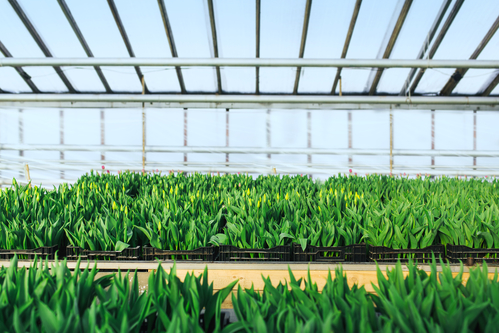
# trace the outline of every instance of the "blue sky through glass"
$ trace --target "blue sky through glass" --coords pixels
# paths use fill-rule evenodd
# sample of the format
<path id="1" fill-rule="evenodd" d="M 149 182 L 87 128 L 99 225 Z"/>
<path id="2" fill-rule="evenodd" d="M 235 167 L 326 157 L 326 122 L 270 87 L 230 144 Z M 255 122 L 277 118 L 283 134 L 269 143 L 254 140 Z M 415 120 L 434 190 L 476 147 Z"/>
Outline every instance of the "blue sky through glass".
<path id="1" fill-rule="evenodd" d="M 265 58 L 298 58 L 306 0 L 263 0 L 261 7 L 261 34 L 260 57 Z M 304 58 L 340 58 L 355 0 L 313 0 Z M 255 0 L 213 0 L 220 58 L 255 58 Z M 158 5 L 157 0 L 115 0 L 116 4 L 136 57 L 172 57 Z M 436 54 L 434 59 L 468 59 L 499 14 L 499 2 L 495 0 L 469 0 L 465 2 Z M 202 0 L 165 1 L 179 57 L 214 57 L 207 2 Z M 347 58 L 358 59 L 380 58 L 404 0 L 363 0 Z M 106 0 L 65 0 L 95 57 L 129 57 L 128 53 Z M 18 0 L 25 12 L 55 57 L 87 57 L 83 49 L 56 1 Z M 441 5 L 443 0 L 414 0 L 390 58 L 395 59 L 414 59 L 418 52 Z M 7 0 L 0 0 L 0 39 L 15 57 L 45 57 Z M 265 93 L 292 93 L 297 68 L 261 68 L 260 73 L 260 92 Z M 336 73 L 335 68 L 304 68 L 301 73 L 298 93 L 329 93 Z M 254 68 L 221 68 L 222 91 L 254 93 L 256 78 Z M 151 92 L 179 92 L 180 88 L 175 68 L 143 67 L 142 71 Z M 133 67 L 102 67 L 103 72 L 113 91 L 141 92 L 140 81 Z M 208 68 L 182 68 L 186 89 L 190 92 L 216 92 L 216 69 Z M 104 92 L 104 88 L 93 67 L 77 68 L 62 68 L 77 91 Z M 52 68 L 26 67 L 26 71 L 41 91 L 68 92 L 66 87 Z M 373 76 L 371 69 L 346 69 L 342 73 L 342 92 L 366 92 Z M 431 94 L 438 93 L 454 70 L 450 68 L 426 71 L 415 93 Z M 457 86 L 453 93 L 476 94 L 491 77 L 493 70 L 470 70 Z M 408 69 L 385 70 L 378 86 L 378 92 L 398 93 L 408 74 Z M 0 68 L 0 88 L 14 92 L 30 92 L 29 88 L 12 68 Z M 495 34 L 478 59 L 499 59 L 499 34 Z"/>

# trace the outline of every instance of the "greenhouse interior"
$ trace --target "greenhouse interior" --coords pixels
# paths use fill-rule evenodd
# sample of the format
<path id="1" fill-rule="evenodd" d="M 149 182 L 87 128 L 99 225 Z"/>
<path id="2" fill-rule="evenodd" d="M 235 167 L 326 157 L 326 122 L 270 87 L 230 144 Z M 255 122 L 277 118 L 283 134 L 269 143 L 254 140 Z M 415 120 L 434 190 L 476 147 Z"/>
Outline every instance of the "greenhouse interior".
<path id="1" fill-rule="evenodd" d="M 87 0 L 0 0 L 0 332 L 498 332 L 499 318 L 499 135 L 499 1 L 495 0 Z"/>

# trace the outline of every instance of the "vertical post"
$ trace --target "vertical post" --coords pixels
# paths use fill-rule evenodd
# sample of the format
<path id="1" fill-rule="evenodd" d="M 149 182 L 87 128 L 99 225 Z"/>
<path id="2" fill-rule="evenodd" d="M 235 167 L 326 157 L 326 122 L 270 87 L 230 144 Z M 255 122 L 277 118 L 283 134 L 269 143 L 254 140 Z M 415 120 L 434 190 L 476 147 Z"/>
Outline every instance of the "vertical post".
<path id="1" fill-rule="evenodd" d="M 271 110 L 269 109 L 267 110 L 266 125 L 266 134 L 267 144 L 267 148 L 270 148 L 271 146 L 271 123 L 270 114 Z M 267 154 L 267 158 L 269 162 L 271 158 L 271 154 Z"/>
<path id="2" fill-rule="evenodd" d="M 339 78 L 339 96 L 342 96 L 342 79 L 340 75 Z"/>
<path id="3" fill-rule="evenodd" d="M 61 149 L 62 149 L 62 145 L 64 145 L 64 112 L 61 108 L 60 113 L 60 141 Z M 64 159 L 64 151 L 62 150 L 60 152 L 60 158 L 61 164 L 63 163 Z M 60 174 L 60 178 L 63 179 L 64 179 L 64 170 L 61 169 Z"/>
<path id="4" fill-rule="evenodd" d="M 101 146 L 105 145 L 105 118 L 104 109 L 101 109 L 100 115 L 100 119 L 101 139 Z M 101 161 L 104 162 L 105 160 L 105 154 L 102 150 L 101 152 Z"/>
<path id="5" fill-rule="evenodd" d="M 307 148 L 310 149 L 312 148 L 311 139 L 311 112 L 309 109 L 307 112 Z M 309 165 L 308 167 L 310 168 L 310 164 L 312 163 L 312 158 L 311 154 L 308 154 L 307 157 L 307 162 Z M 309 178 L 312 178 L 312 174 L 309 174 Z"/>
<path id="6" fill-rule="evenodd" d="M 187 145 L 187 138 L 188 134 L 187 129 L 188 124 L 187 121 L 187 108 L 184 108 L 184 147 L 188 146 Z M 184 162 L 188 162 L 187 161 L 187 153 L 184 153 Z M 185 163 L 183 164 L 186 165 Z"/>
<path id="7" fill-rule="evenodd" d="M 393 168 L 393 115 L 391 105 L 390 107 L 390 175 L 392 174 Z"/>
<path id="8" fill-rule="evenodd" d="M 228 149 L 229 145 L 229 110 L 227 107 L 226 112 L 226 146 Z M 229 153 L 226 153 L 226 167 L 229 167 L 229 163 L 228 165 L 229 159 Z"/>
<path id="9" fill-rule="evenodd" d="M 476 151 L 477 147 L 477 112 L 475 109 L 473 112 L 473 118 L 474 123 L 473 132 L 473 150 Z M 476 156 L 474 156 L 473 159 L 473 165 L 475 166 L 477 165 L 476 160 Z M 476 168 L 473 169 L 476 170 Z"/>
<path id="10" fill-rule="evenodd" d="M 348 148 L 351 149 L 352 149 L 352 115 L 351 111 L 348 111 Z M 353 155 L 349 154 L 348 159 L 348 166 L 350 167 L 352 163 L 352 156 Z"/>
<path id="11" fill-rule="evenodd" d="M 435 110 L 431 110 L 431 150 L 434 150 L 435 148 Z M 435 164 L 435 159 L 433 155 L 432 154 L 431 161 L 431 165 L 434 166 Z"/>
<path id="12" fill-rule="evenodd" d="M 19 109 L 19 141 L 22 146 L 24 143 L 23 124 L 23 110 L 21 109 Z M 25 151 L 21 150 L 19 151 L 19 155 L 21 158 L 24 157 L 24 152 Z M 22 176 L 21 171 L 19 174 L 20 179 Z"/>
<path id="13" fill-rule="evenodd" d="M 145 103 L 142 103 L 142 168 L 143 172 L 145 171 L 145 167 L 146 155 L 145 151 L 146 139 L 146 124 L 145 107 Z M 145 93 L 145 85 L 144 76 L 141 77 L 142 89 L 142 95 L 146 94 Z"/>

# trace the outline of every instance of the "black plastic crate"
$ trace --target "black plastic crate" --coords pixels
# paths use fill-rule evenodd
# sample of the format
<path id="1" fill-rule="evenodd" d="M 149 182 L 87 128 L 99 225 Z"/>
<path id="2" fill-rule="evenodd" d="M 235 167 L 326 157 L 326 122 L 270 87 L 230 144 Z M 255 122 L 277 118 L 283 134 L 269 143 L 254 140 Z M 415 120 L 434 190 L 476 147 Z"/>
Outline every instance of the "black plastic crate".
<path id="1" fill-rule="evenodd" d="M 12 250 L 0 249 L 0 259 L 9 259 L 13 258 L 16 253 L 19 259 L 34 259 L 36 255 L 38 258 L 45 259 L 53 260 L 59 248 L 58 244 L 54 246 L 50 246 L 40 247 L 33 249 L 18 249 Z"/>
<path id="2" fill-rule="evenodd" d="M 212 246 L 206 247 L 202 247 L 192 250 L 163 250 L 152 247 L 143 246 L 143 254 L 144 260 L 148 261 L 159 260 L 176 260 L 199 261 L 215 261 L 217 257 L 218 253 L 218 248 Z"/>
<path id="3" fill-rule="evenodd" d="M 293 244 L 293 261 L 300 262 L 367 262 L 367 249 L 366 244 L 361 243 L 347 246 L 333 247 L 324 247 L 308 245 L 304 252 L 300 244 Z"/>
<path id="4" fill-rule="evenodd" d="M 249 249 L 239 248 L 235 246 L 229 245 L 220 245 L 219 250 L 219 255 L 220 261 L 282 261 L 287 262 L 291 261 L 291 246 L 278 246 L 268 249 Z"/>
<path id="5" fill-rule="evenodd" d="M 434 245 L 421 249 L 393 249 L 383 246 L 373 246 L 369 245 L 369 261 L 386 262 L 398 262 L 396 261 L 407 262 L 410 258 L 412 261 L 416 261 L 420 263 L 427 263 L 431 262 L 433 253 L 436 259 L 440 257 L 445 259 L 445 246 L 440 244 L 441 245 Z"/>
<path id="6" fill-rule="evenodd" d="M 499 264 L 499 248 L 488 248 L 484 249 L 478 248 L 471 248 L 466 246 L 458 245 L 453 245 L 447 244 L 446 248 L 447 252 L 447 258 L 449 262 L 454 263 L 458 263 L 461 261 L 466 264 L 468 259 L 469 258 L 473 258 L 472 262 L 484 262 L 484 261 L 488 263 Z"/>
<path id="7" fill-rule="evenodd" d="M 140 248 L 139 246 L 125 249 L 121 251 L 96 251 L 86 250 L 80 247 L 70 246 L 66 246 L 66 256 L 67 260 L 76 260 L 79 258 L 83 259 L 96 260 L 130 260 L 134 261 L 139 260 Z"/>

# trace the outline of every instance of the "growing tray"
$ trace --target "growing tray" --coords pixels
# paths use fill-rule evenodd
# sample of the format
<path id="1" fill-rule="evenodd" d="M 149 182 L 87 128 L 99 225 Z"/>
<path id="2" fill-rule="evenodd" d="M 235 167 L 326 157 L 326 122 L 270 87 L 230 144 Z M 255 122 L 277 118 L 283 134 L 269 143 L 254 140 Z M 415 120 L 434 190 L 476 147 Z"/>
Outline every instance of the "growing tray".
<path id="1" fill-rule="evenodd" d="M 291 246 L 278 246 L 268 249 L 249 249 L 239 248 L 235 246 L 229 245 L 220 245 L 219 250 L 219 257 L 220 261 L 283 261 L 287 262 L 291 261 Z"/>
<path id="2" fill-rule="evenodd" d="M 449 245 L 448 243 L 446 247 L 447 251 L 447 258 L 449 262 L 453 263 L 457 263 L 462 262 L 466 264 L 469 258 L 473 258 L 471 262 L 484 262 L 484 261 L 488 263 L 499 264 L 499 248 L 488 248 L 484 249 L 476 248 L 471 248 L 466 246 L 458 245 Z"/>
<path id="3" fill-rule="evenodd" d="M 396 262 L 400 260 L 402 262 L 406 262 L 410 259 L 421 263 L 427 263 L 431 262 L 433 253 L 436 259 L 440 257 L 445 258 L 445 245 L 433 245 L 422 249 L 393 249 L 383 246 L 369 246 L 369 261 L 386 262 Z"/>
<path id="4" fill-rule="evenodd" d="M 53 260 L 57 251 L 58 251 L 59 245 L 48 247 L 40 247 L 33 249 L 22 249 L 16 250 L 18 249 L 12 250 L 0 249 L 0 259 L 9 259 L 13 258 L 16 253 L 19 259 L 34 259 L 36 255 L 38 258 L 45 259 Z"/>
<path id="5" fill-rule="evenodd" d="M 367 251 L 366 244 L 356 244 L 347 246 L 333 247 L 324 247 L 308 245 L 304 252 L 300 244 L 293 244 L 293 261 L 302 262 L 367 262 Z"/>
<path id="6" fill-rule="evenodd" d="M 139 246 L 125 249 L 121 251 L 93 251 L 84 249 L 80 247 L 70 246 L 66 246 L 66 256 L 67 260 L 76 260 L 79 258 L 83 259 L 96 260 L 130 260 L 135 261 L 139 260 L 140 248 Z"/>
<path id="7" fill-rule="evenodd" d="M 176 260 L 199 261 L 212 261 L 216 260 L 218 253 L 218 248 L 212 246 L 206 247 L 201 247 L 194 250 L 163 250 L 152 247 L 143 246 L 143 254 L 144 260 L 148 261 L 161 260 Z"/>

